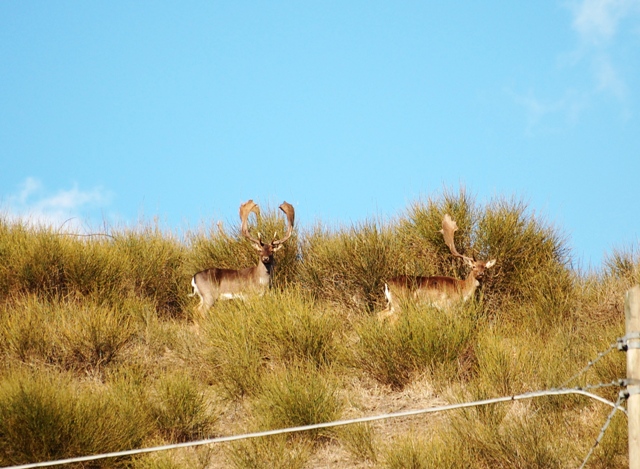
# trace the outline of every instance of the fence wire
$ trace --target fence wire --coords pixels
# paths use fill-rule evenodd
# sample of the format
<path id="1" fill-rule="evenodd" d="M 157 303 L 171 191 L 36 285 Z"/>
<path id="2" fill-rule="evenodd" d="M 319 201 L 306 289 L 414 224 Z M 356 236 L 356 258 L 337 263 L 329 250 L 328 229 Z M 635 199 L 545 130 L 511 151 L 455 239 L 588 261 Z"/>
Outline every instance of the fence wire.
<path id="1" fill-rule="evenodd" d="M 626 409 L 622 408 L 619 401 L 615 403 L 595 394 L 579 388 L 569 388 L 567 389 L 555 389 L 530 392 L 522 394 L 476 401 L 385 414 L 302 426 L 279 429 L 236 435 L 212 438 L 195 441 L 115 452 L 51 461 L 4 467 L 4 469 L 27 469 L 92 461 L 102 459 L 131 456 L 182 448 L 200 446 L 233 441 L 300 432 L 367 422 L 420 415 L 500 403 L 523 400 L 546 396 L 552 396 L 576 394 L 588 397 L 610 406 L 626 414 Z"/>
<path id="2" fill-rule="evenodd" d="M 602 359 L 614 350 L 618 349 L 618 342 L 612 344 L 604 351 L 599 353 L 594 360 L 589 361 L 587 365 L 581 370 L 577 373 L 565 381 L 559 388 L 564 388 L 568 386 L 568 384 L 577 379 L 589 371 L 590 367 L 591 368 Z"/>
<path id="3" fill-rule="evenodd" d="M 586 457 L 581 467 L 583 469 L 604 436 L 608 427 L 616 412 L 619 411 L 627 415 L 627 410 L 621 405 L 627 396 L 626 391 L 621 391 L 615 403 L 589 391 L 609 387 L 626 387 L 628 380 L 622 379 L 607 383 L 601 383 L 572 388 L 565 388 L 566 384 L 578 378 L 585 373 L 599 361 L 615 349 L 624 350 L 619 347 L 620 339 L 618 341 L 603 352 L 599 353 L 595 359 L 589 362 L 587 366 L 566 381 L 562 387 L 496 398 L 392 413 L 293 427 L 205 439 L 201 440 L 114 452 L 63 459 L 10 466 L 6 466 L 0 469 L 27 469 L 71 464 L 112 458 L 132 456 L 183 448 L 200 446 L 249 439 L 314 430 L 382 420 L 420 415 L 515 401 L 531 399 L 540 397 L 576 394 L 590 398 L 612 407 L 611 411 L 596 440 Z"/>
<path id="4" fill-rule="evenodd" d="M 619 406 L 626 397 L 625 391 L 621 391 L 616 402 L 614 407 L 608 416 L 607 420 L 604 423 L 594 444 L 591 448 L 579 469 L 584 469 L 584 468 L 595 450 L 602 440 L 605 434 L 607 429 L 613 418 Z"/>

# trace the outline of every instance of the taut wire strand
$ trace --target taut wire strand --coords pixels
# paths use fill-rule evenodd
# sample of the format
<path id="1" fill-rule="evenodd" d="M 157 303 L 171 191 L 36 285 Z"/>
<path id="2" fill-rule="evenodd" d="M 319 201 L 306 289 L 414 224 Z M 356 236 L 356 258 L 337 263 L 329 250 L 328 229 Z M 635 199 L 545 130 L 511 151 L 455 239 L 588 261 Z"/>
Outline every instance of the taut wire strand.
<path id="1" fill-rule="evenodd" d="M 505 402 L 523 400 L 546 396 L 577 394 L 588 397 L 610 406 L 626 414 L 626 409 L 620 406 L 620 399 L 615 403 L 602 397 L 579 388 L 571 388 L 567 389 L 555 389 L 531 392 L 522 394 L 476 401 L 399 412 L 316 424 L 221 437 L 212 438 L 203 440 L 136 449 L 50 461 L 11 466 L 7 466 L 3 469 L 27 469 L 69 464 L 110 458 L 131 456 L 161 451 L 248 439 L 340 426 L 358 423 L 363 423 L 394 418 L 405 417 L 500 403 Z"/>

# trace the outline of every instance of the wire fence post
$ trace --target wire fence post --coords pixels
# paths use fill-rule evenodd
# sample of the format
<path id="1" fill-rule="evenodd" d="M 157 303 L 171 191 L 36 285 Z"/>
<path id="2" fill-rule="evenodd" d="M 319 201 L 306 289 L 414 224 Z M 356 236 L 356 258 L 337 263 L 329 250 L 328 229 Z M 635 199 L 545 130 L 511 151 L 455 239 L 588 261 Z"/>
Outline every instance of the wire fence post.
<path id="1" fill-rule="evenodd" d="M 625 302 L 626 336 L 628 345 L 627 354 L 627 376 L 628 382 L 627 391 L 629 395 L 627 402 L 628 418 L 628 430 L 629 464 L 629 469 L 640 469 L 640 349 L 640 284 L 626 291 Z"/>

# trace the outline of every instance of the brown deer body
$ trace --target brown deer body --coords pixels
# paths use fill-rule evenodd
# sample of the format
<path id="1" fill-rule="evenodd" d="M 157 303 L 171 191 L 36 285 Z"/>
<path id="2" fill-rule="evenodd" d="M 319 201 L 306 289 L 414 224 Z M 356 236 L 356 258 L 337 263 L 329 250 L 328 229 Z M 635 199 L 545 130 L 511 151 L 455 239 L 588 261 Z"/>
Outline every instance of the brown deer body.
<path id="1" fill-rule="evenodd" d="M 473 296 L 486 270 L 494 265 L 497 260 L 483 261 L 478 261 L 458 253 L 453 242 L 453 236 L 458 227 L 448 214 L 444 216 L 442 232 L 444 236 L 445 242 L 454 256 L 462 258 L 472 269 L 466 278 L 462 280 L 446 276 L 400 276 L 389 279 L 385 285 L 385 295 L 388 305 L 386 309 L 377 314 L 381 321 L 389 317 L 393 317 L 400 308 L 402 302 L 410 299 L 418 303 L 428 303 L 441 309 L 446 309 L 456 303 L 466 301 Z"/>
<path id="2" fill-rule="evenodd" d="M 248 233 L 247 220 L 250 213 L 254 212 L 257 216 L 259 212 L 258 205 L 250 200 L 240 206 L 241 232 L 259 253 L 260 260 L 256 266 L 239 269 L 211 268 L 196 273 L 191 280 L 193 291 L 190 296 L 199 296 L 200 302 L 198 309 L 202 315 L 219 299 L 224 300 L 264 294 L 270 285 L 272 272 L 274 267 L 274 255 L 292 235 L 295 214 L 293 206 L 284 201 L 279 208 L 287 215 L 288 227 L 286 235 L 281 239 L 275 239 L 269 243 L 264 243 L 258 233 L 258 238 L 254 238 Z"/>

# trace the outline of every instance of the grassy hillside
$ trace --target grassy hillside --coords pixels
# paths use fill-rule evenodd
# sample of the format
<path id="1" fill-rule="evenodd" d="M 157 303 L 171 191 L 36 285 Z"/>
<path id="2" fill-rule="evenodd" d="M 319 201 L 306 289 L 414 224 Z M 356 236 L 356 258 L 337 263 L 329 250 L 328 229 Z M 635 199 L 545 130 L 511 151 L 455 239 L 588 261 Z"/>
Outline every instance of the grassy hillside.
<path id="1" fill-rule="evenodd" d="M 312 226 L 297 232 L 276 256 L 277 264 L 272 290 L 265 297 L 217 303 L 204 318 L 193 313 L 197 300 L 188 297 L 191 274 L 210 266 L 238 268 L 257 264 L 255 252 L 236 227 L 196 231 L 180 238 L 151 226 L 119 230 L 101 236 L 75 236 L 0 220 L 0 466 L 90 454 L 502 396 L 561 386 L 624 332 L 623 293 L 640 279 L 640 260 L 633 250 L 613 252 L 598 273 L 572 270 L 569 245 L 560 232 L 517 200 L 500 198 L 481 206 L 464 193 L 445 193 L 414 203 L 392 221 L 369 220 L 357 225 L 332 229 Z M 518 468 L 579 467 L 611 409 L 581 396 L 539 399 L 315 432 L 94 462 L 90 467 L 174 468 L 437 467 Z M 479 259 L 497 258 L 473 300 L 445 312 L 423 305 L 408 304 L 397 323 L 379 324 L 375 313 L 384 308 L 383 280 L 397 274 L 467 276 L 467 266 L 450 254 L 438 231 L 445 212 L 457 221 L 456 243 L 459 251 Z M 626 467 L 626 419 L 618 413 L 588 467 Z M 569 385 L 610 382 L 625 375 L 625 356 L 615 351 Z M 284 232 L 284 222 L 273 209 L 262 216 L 258 228 L 262 233 Z M 614 402 L 619 389 L 603 387 L 598 393 Z"/>

